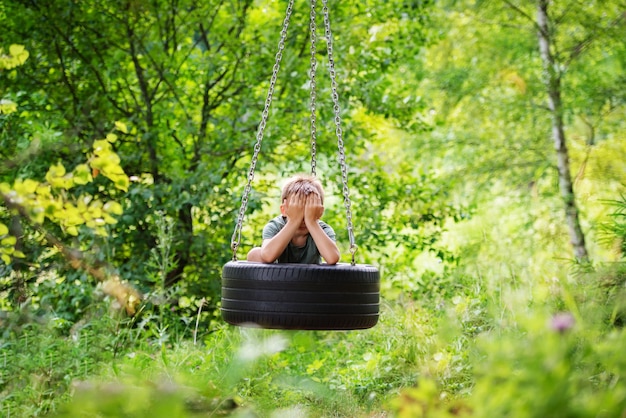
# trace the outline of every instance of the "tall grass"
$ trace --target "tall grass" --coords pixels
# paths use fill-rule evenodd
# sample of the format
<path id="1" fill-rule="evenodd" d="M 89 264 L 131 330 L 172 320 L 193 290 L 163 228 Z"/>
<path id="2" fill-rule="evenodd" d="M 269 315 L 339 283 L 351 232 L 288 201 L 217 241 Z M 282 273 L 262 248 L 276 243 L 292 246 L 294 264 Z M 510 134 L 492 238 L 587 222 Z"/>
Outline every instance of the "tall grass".
<path id="1" fill-rule="evenodd" d="M 464 237 L 481 236 L 475 262 L 425 275 L 417 286 L 393 289 L 395 282 L 385 283 L 379 324 L 370 330 L 343 332 L 280 331 L 231 327 L 218 320 L 190 335 L 198 313 L 211 316 L 200 308 L 173 312 L 168 302 L 153 303 L 153 309 L 132 320 L 110 314 L 106 301 L 93 305 L 87 315 L 70 329 L 49 316 L 36 323 L 17 312 L 5 321 L 0 354 L 0 415 L 10 417 L 178 417 L 223 416 L 248 417 L 521 417 L 626 417 L 626 356 L 622 355 L 626 340 L 622 322 L 626 314 L 626 263 L 582 266 L 552 257 L 553 249 L 540 252 L 533 244 L 556 232 L 537 228 L 531 233 L 509 236 L 513 230 L 523 230 L 525 207 L 503 220 L 485 219 L 459 226 Z M 155 261 L 155 278 L 162 277 L 161 263 Z M 503 234 L 510 247 L 495 244 Z M 459 246 L 455 251 L 475 251 L 471 246 Z"/>
<path id="2" fill-rule="evenodd" d="M 142 400 L 142 414 L 154 416 L 150 411 L 161 409 L 161 391 L 169 391 L 179 417 L 197 414 L 238 413 L 252 413 L 266 416 L 297 413 L 309 417 L 343 416 L 356 417 L 382 411 L 385 403 L 399 395 L 399 388 L 413 386 L 417 382 L 421 360 L 435 341 L 433 328 L 425 320 L 425 312 L 417 308 L 409 312 L 387 306 L 382 311 L 380 324 L 369 331 L 333 332 L 278 331 L 223 326 L 204 336 L 201 343 L 195 345 L 189 340 L 174 342 L 162 351 L 150 346 L 134 347 L 115 361 L 115 365 L 88 379 L 75 382 L 73 400 L 61 408 L 57 416 L 70 416 L 89 407 L 106 416 L 117 416 L 127 402 L 136 402 L 139 395 Z M 102 390 L 119 400 L 100 401 Z"/>
<path id="3" fill-rule="evenodd" d="M 623 352 L 626 337 L 622 329 L 611 321 L 615 305 L 601 286 L 563 284 L 551 289 L 524 291 L 469 287 L 438 306 L 401 297 L 382 305 L 380 324 L 370 330 L 347 332 L 294 332 L 239 328 L 223 325 L 202 332 L 196 344 L 185 334 L 172 333 L 164 344 L 144 327 L 138 331 L 129 323 L 100 312 L 66 335 L 55 330 L 53 323 L 30 324 L 2 339 L 2 417 L 59 416 L 145 417 L 246 416 L 358 417 L 373 416 L 450 416 L 573 417 L 620 416 L 626 409 L 626 361 Z M 545 292 L 544 300 L 526 298 L 530 294 Z"/>

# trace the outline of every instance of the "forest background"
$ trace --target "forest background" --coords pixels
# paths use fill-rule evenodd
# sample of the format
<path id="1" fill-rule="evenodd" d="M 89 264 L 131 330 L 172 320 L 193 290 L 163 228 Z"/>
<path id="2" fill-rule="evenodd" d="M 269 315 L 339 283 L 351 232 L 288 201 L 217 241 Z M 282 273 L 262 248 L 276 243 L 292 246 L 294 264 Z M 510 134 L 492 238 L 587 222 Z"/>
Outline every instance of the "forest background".
<path id="1" fill-rule="evenodd" d="M 623 319 L 625 312 L 626 163 L 626 4 L 623 0 L 452 1 L 408 0 L 329 3 L 358 262 L 376 265 L 382 274 L 380 323 L 371 330 L 342 333 L 247 330 L 225 325 L 219 315 L 221 267 L 232 258 L 231 241 L 269 85 L 287 2 L 266 0 L 36 1 L 5 0 L 0 6 L 0 322 L 2 326 L 0 386 L 1 416 L 399 416 L 626 417 L 626 396 Z M 295 2 L 245 221 L 239 257 L 259 241 L 262 224 L 276 213 L 282 178 L 310 170 L 309 4 Z M 318 4 L 317 171 L 327 191 L 325 220 L 337 230 L 344 263 L 350 259 L 326 48 Z"/>

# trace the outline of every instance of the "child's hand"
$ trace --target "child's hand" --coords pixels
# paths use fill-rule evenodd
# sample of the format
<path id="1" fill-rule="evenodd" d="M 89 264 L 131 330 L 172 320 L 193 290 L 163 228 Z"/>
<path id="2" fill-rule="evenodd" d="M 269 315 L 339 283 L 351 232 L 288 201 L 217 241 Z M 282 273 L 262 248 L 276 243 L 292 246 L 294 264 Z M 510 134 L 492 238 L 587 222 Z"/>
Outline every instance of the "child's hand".
<path id="1" fill-rule="evenodd" d="M 306 204 L 304 210 L 304 219 L 306 224 L 309 224 L 315 222 L 320 219 L 323 214 L 324 210 L 319 194 L 315 193 L 311 193 L 306 196 Z"/>
<path id="2" fill-rule="evenodd" d="M 290 222 L 301 223 L 304 217 L 306 198 L 303 193 L 296 193 L 291 196 L 285 200 L 285 215 Z"/>

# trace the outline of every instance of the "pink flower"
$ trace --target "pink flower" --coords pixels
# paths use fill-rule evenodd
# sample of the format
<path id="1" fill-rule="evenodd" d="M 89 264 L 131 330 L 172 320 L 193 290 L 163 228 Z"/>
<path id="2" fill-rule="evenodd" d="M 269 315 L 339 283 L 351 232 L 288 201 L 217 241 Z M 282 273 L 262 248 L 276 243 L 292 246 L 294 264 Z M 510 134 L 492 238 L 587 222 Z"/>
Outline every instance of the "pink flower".
<path id="1" fill-rule="evenodd" d="M 569 330 L 572 329 L 575 324 L 575 319 L 573 315 L 569 312 L 563 312 L 555 314 L 552 318 L 550 325 L 553 330 L 560 333 L 564 333 Z"/>

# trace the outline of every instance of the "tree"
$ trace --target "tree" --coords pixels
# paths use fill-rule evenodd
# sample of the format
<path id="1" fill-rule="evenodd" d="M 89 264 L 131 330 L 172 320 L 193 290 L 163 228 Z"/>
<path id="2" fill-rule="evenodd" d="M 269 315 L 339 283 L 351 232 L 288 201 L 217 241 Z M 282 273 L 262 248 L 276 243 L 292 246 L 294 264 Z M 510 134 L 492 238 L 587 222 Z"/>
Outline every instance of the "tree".
<path id="1" fill-rule="evenodd" d="M 543 65 L 543 76 L 548 98 L 548 106 L 551 114 L 552 124 L 552 133 L 557 159 L 557 164 L 560 190 L 565 208 L 565 218 L 568 226 L 571 244 L 576 258 L 583 262 L 588 262 L 588 254 L 585 242 L 585 236 L 582 231 L 579 219 L 579 212 L 576 202 L 572 179 L 569 154 L 564 131 L 563 112 L 561 93 L 561 73 L 552 53 L 551 19 L 548 13 L 548 0 L 539 0 L 537 6 L 537 20 L 539 48 Z M 583 48 L 582 44 L 576 48 Z"/>
<path id="2" fill-rule="evenodd" d="M 106 238 L 81 232 L 74 242 L 82 249 L 92 251 L 97 261 L 108 261 L 118 267 L 121 276 L 132 280 L 145 291 L 178 285 L 197 298 L 207 295 L 216 306 L 221 266 L 230 256 L 229 241 L 274 60 L 285 5 L 281 2 L 158 0 L 151 2 L 90 0 L 72 4 L 56 1 L 5 1 L 2 24 L 9 39 L 24 40 L 33 57 L 16 78 L 1 80 L 3 87 L 20 94 L 21 113 L 12 120 L 13 128 L 5 142 L 14 149 L 31 147 L 34 151 L 27 165 L 17 165 L 3 174 L 11 181 L 23 178 L 43 178 L 49 166 L 60 160 L 67 168 L 76 166 L 95 141 L 106 136 L 118 123 L 128 128 L 119 131 L 113 147 L 132 183 L 121 201 L 124 212 Z M 397 97 L 398 66 L 414 56 L 424 41 L 423 29 L 428 2 L 398 1 L 380 3 L 375 1 L 331 4 L 342 103 L 350 103 L 343 112 L 353 172 L 364 177 L 377 175 L 368 173 L 368 140 L 373 126 L 365 121 L 373 114 L 383 111 L 388 119 L 404 125 L 415 114 L 411 107 Z M 279 176 L 288 171 L 300 171 L 308 165 L 302 157 L 308 151 L 308 52 L 309 9 L 301 0 L 294 10 L 266 136 L 259 172 L 269 167 Z M 173 263 L 161 283 L 151 274 L 149 261 L 160 240 L 157 219 L 173 219 Z M 318 82 L 318 120 L 333 122 L 333 109 L 330 103 L 330 84 L 323 71 L 327 58 L 321 45 L 316 56 L 321 61 Z M 329 134 L 319 135 L 320 161 L 328 169 L 326 179 L 338 178 L 339 169 L 333 165 L 334 129 L 324 128 Z M 248 213 L 252 215 L 261 208 L 271 181 L 258 176 Z M 111 190 L 98 184 L 88 190 L 94 198 L 106 198 Z M 365 179 L 351 179 L 352 184 L 362 184 Z M 369 217 L 383 214 L 368 211 Z M 52 263 L 41 268 L 57 268 Z"/>
<path id="3" fill-rule="evenodd" d="M 462 182 L 463 194 L 484 197 L 472 183 L 478 182 L 481 188 L 504 183 L 512 193 L 530 191 L 532 196 L 551 198 L 552 192 L 560 189 L 561 204 L 565 209 L 564 224 L 569 235 L 574 257 L 583 260 L 588 258 L 583 229 L 580 225 L 580 199 L 576 197 L 573 175 L 585 171 L 579 148 L 587 147 L 589 151 L 623 127 L 620 116 L 624 111 L 623 79 L 624 46 L 623 36 L 616 35 L 623 29 L 623 15 L 618 1 L 595 3 L 584 2 L 550 3 L 549 21 L 540 26 L 537 16 L 541 3 L 481 1 L 472 6 L 458 1 L 439 16 L 443 29 L 440 40 L 426 55 L 427 69 L 432 71 L 421 87 L 424 96 L 432 99 L 434 132 L 426 146 L 438 156 L 431 161 Z M 587 130 L 602 134 L 587 142 Z M 579 152 L 572 157 L 569 147 Z M 541 33 L 541 50 L 537 37 Z M 438 152 L 447 148 L 445 155 Z M 550 137 L 559 139 L 546 141 Z"/>

